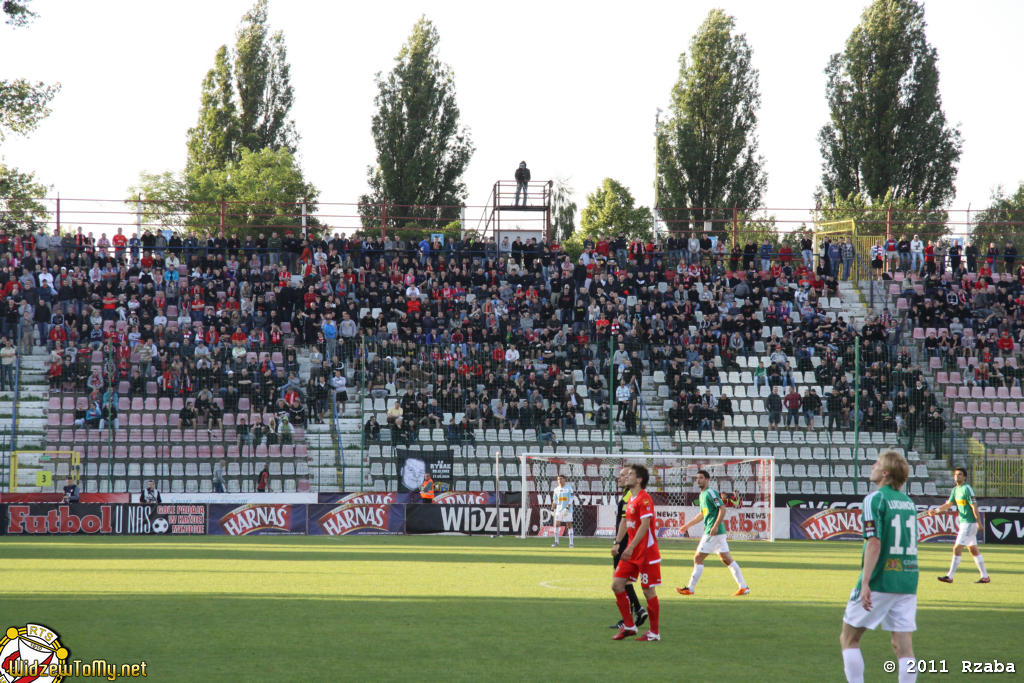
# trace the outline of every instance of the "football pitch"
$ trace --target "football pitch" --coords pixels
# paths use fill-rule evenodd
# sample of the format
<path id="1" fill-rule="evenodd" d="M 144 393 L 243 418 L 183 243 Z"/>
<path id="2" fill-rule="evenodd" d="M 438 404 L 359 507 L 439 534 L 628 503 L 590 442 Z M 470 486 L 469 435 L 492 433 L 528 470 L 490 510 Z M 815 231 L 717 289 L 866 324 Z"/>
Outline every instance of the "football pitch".
<path id="1" fill-rule="evenodd" d="M 661 643 L 612 642 L 610 625 L 619 618 L 610 589 L 612 571 L 608 540 L 580 539 L 576 548 L 552 548 L 546 539 L 387 536 L 319 538 L 262 536 L 241 538 L 166 538 L 0 537 L 2 628 L 40 622 L 56 631 L 74 659 L 147 664 L 147 680 L 157 681 L 514 680 L 594 680 L 843 681 L 838 636 L 843 606 L 858 574 L 860 544 L 843 542 L 736 542 L 731 549 L 753 591 L 748 597 L 731 597 L 735 585 L 727 569 L 710 557 L 696 596 L 680 597 L 673 589 L 689 578 L 694 542 L 662 542 Z M 992 584 L 976 585 L 977 571 L 966 554 L 953 586 L 934 580 L 948 568 L 950 545 L 922 544 L 916 653 L 918 659 L 946 661 L 945 681 L 975 678 L 960 672 L 962 660 L 1014 662 L 1017 672 L 1024 670 L 1024 547 L 983 546 Z M 879 631 L 863 637 L 867 681 L 896 679 L 881 669 L 893 657 L 887 635 Z"/>

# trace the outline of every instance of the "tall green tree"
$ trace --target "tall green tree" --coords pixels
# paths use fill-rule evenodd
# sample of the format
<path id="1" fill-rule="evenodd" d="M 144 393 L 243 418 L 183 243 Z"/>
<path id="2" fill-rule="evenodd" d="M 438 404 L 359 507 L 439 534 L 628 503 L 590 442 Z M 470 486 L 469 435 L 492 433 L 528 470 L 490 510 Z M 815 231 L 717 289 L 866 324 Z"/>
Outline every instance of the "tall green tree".
<path id="1" fill-rule="evenodd" d="M 574 191 L 566 178 L 557 178 L 554 183 L 551 198 L 551 204 L 553 228 L 553 239 L 559 242 L 563 242 L 569 239 L 575 231 L 575 216 L 577 209 L 577 205 L 574 199 Z"/>
<path id="2" fill-rule="evenodd" d="M 0 231 L 9 234 L 23 234 L 36 232 L 45 229 L 48 216 L 46 207 L 38 200 L 46 196 L 47 188 L 36 180 L 34 174 L 21 172 L 0 162 Z"/>
<path id="3" fill-rule="evenodd" d="M 984 250 L 992 241 L 1002 250 L 1007 240 L 1013 242 L 1019 251 L 1024 250 L 1024 181 L 1013 194 L 1007 194 L 1003 187 L 997 187 L 993 193 L 990 204 L 986 209 L 978 213 L 973 223 L 971 234 L 972 239 L 978 243 L 980 249 Z"/>
<path id="4" fill-rule="evenodd" d="M 3 0 L 0 4 L 0 9 L 5 16 L 5 23 L 15 27 L 19 27 L 27 25 L 37 15 L 28 8 L 32 0 Z"/>
<path id="5" fill-rule="evenodd" d="M 898 197 L 890 190 L 880 198 L 872 198 L 854 192 L 844 197 L 836 192 L 824 201 L 819 200 L 820 221 L 855 220 L 858 235 L 881 237 L 890 232 L 898 239 L 902 235 L 918 234 L 923 240 L 936 240 L 946 233 L 947 212 L 941 208 L 929 209 L 921 208 L 914 197 Z"/>
<path id="6" fill-rule="evenodd" d="M 0 143 L 7 133 L 26 135 L 32 132 L 41 121 L 51 113 L 49 105 L 60 89 L 60 84 L 48 85 L 41 82 L 32 82 L 21 78 L 15 79 L 0 80 Z M 6 24 L 16 28 L 25 26 L 37 16 L 29 8 L 30 0 L 1 0 L 0 5 Z"/>
<path id="7" fill-rule="evenodd" d="M 179 173 L 141 174 L 138 184 L 130 188 L 126 204 L 133 205 L 137 197 L 142 199 L 144 219 L 147 224 L 158 224 L 166 228 L 205 235 L 216 232 L 220 225 L 221 201 L 225 202 L 225 233 L 236 234 L 267 226 L 301 227 L 301 205 L 305 203 L 308 215 L 315 212 L 319 190 L 305 180 L 294 156 L 286 149 L 265 148 L 254 152 L 242 147 L 237 161 L 231 160 L 222 168 L 191 176 Z M 317 222 L 310 217 L 306 225 L 315 227 Z"/>
<path id="8" fill-rule="evenodd" d="M 401 210 L 406 216 L 450 220 L 459 216 L 457 206 L 463 202 L 467 193 L 462 178 L 474 150 L 469 133 L 460 123 L 453 72 L 437 57 L 438 31 L 428 19 L 421 17 L 395 59 L 395 66 L 385 77 L 378 73 L 376 79 L 378 93 L 374 100 L 377 110 L 372 119 L 371 130 L 377 152 L 376 164 L 368 168 L 369 193 L 360 197 L 363 204 L 392 204 L 405 205 Z M 379 210 L 371 205 L 362 208 L 364 225 L 380 224 Z M 454 207 L 443 211 L 426 208 L 440 205 Z M 399 218 L 390 223 L 396 225 L 406 222 Z"/>
<path id="9" fill-rule="evenodd" d="M 690 42 L 689 52 L 679 55 L 679 77 L 672 91 L 669 115 L 657 132 L 657 165 L 658 201 L 661 207 L 680 207 L 675 210 L 658 208 L 670 231 L 687 230 L 691 223 L 726 217 L 724 211 L 713 210 L 733 207 L 746 208 L 759 206 L 766 187 L 763 156 L 758 155 L 757 114 L 760 104 L 759 75 L 752 63 L 752 51 L 744 35 L 735 33 L 735 19 L 716 8 L 711 11 Z M 686 212 L 685 207 L 700 207 Z"/>
<path id="10" fill-rule="evenodd" d="M 34 175 L 0 163 L 0 230 L 8 234 L 20 234 L 38 231 L 45 228 L 47 217 L 46 207 L 38 200 L 46 195 L 47 189 Z M 27 135 L 33 131 L 42 119 L 50 114 L 49 104 L 60 89 L 60 84 L 49 85 L 39 82 L 33 83 L 23 79 L 0 80 L 0 143 L 8 133 Z M 7 25 L 17 28 L 26 26 L 37 15 L 29 9 L 30 0 L 3 0 L 0 4 L 0 10 Z"/>
<path id="11" fill-rule="evenodd" d="M 129 189 L 129 205 L 141 195 L 146 222 L 205 235 L 220 227 L 221 202 L 226 202 L 226 231 L 232 233 L 268 226 L 300 226 L 302 203 L 312 213 L 319 190 L 305 180 L 295 155 L 298 138 L 290 113 L 294 97 L 283 34 L 268 31 L 266 0 L 260 0 L 244 15 L 236 36 L 234 52 L 224 45 L 217 50 L 213 67 L 204 77 L 198 121 L 187 133 L 187 161 L 184 173 L 140 174 L 139 183 Z M 317 221 L 309 219 L 306 225 L 315 226 Z"/>
<path id="12" fill-rule="evenodd" d="M 648 241 L 652 235 L 652 215 L 649 208 L 635 205 L 635 200 L 629 189 L 614 179 L 605 178 L 602 183 L 594 192 L 587 195 L 587 203 L 581 213 L 580 228 L 575 234 L 586 238 L 595 239 L 602 236 L 607 237 L 621 235 L 630 240 L 636 238 Z"/>
<path id="13" fill-rule="evenodd" d="M 918 209 L 931 210 L 946 206 L 952 198 L 962 146 L 959 130 L 948 125 L 940 103 L 937 52 L 927 41 L 923 6 L 914 0 L 875 0 L 864 12 L 860 23 L 852 32 L 842 53 L 833 54 L 825 71 L 827 78 L 826 92 L 831 121 L 821 129 L 818 137 L 824 162 L 819 200 L 860 194 L 876 203 L 889 193 L 894 200 L 910 200 Z"/>
<path id="14" fill-rule="evenodd" d="M 5 138 L 5 132 L 26 135 L 34 130 L 40 121 L 51 113 L 49 103 L 59 91 L 60 84 L 50 85 L 40 82 L 33 83 L 23 79 L 12 79 L 8 80 L 0 80 L 0 142 Z"/>
<path id="15" fill-rule="evenodd" d="M 294 122 L 290 117 L 294 97 L 284 38 L 282 32 L 268 33 L 266 0 L 259 0 L 253 8 L 243 16 L 233 51 L 222 45 L 216 53 L 213 67 L 203 80 L 200 108 L 196 126 L 189 130 L 187 139 L 188 155 L 186 170 L 190 176 L 224 168 L 231 161 L 239 161 L 242 147 L 252 151 L 285 149 L 292 154 L 296 153 L 298 137 Z"/>
<path id="16" fill-rule="evenodd" d="M 270 34 L 267 22 L 267 0 L 259 0 L 244 17 L 236 36 L 235 55 L 235 75 L 239 105 L 238 109 L 239 143 L 251 150 L 269 148 L 275 150 L 284 148 L 293 153 L 297 147 L 298 136 L 290 114 L 294 101 L 294 93 L 290 80 L 290 70 L 283 33 L 279 31 Z"/>
<path id="17" fill-rule="evenodd" d="M 196 126 L 187 131 L 187 154 L 186 173 L 194 177 L 210 171 L 224 168 L 233 160 L 237 158 L 240 134 L 237 108 L 235 104 L 232 83 L 232 72 L 227 46 L 221 46 L 216 53 L 214 66 L 207 74 L 203 81 L 199 116 Z"/>

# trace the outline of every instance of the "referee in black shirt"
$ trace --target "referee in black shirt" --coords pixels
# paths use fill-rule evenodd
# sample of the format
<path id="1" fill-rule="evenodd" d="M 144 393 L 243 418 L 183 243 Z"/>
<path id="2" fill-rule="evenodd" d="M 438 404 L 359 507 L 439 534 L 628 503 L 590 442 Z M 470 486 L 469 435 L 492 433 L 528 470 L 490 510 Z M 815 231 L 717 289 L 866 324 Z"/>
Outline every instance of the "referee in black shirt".
<path id="1" fill-rule="evenodd" d="M 622 553 L 627 546 L 628 537 L 626 533 L 622 533 L 622 538 L 618 537 L 619 531 L 624 513 L 624 509 L 629 500 L 631 494 L 630 490 L 625 488 L 624 482 L 626 475 L 630 471 L 628 467 L 621 467 L 616 478 L 620 493 L 617 502 L 617 510 L 615 522 L 615 539 L 612 546 L 613 568 L 617 567 Z M 633 584 L 627 583 L 625 590 L 631 606 L 636 626 L 642 625 L 647 619 L 647 611 L 639 602 Z M 625 623 L 621 620 L 610 627 L 618 630 Z"/>

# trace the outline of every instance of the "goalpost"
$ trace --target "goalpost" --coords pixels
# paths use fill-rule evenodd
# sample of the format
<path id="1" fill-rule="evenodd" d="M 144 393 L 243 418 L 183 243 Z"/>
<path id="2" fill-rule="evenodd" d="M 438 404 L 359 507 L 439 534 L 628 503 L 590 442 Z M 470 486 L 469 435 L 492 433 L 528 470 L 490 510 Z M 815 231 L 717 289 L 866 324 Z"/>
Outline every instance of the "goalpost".
<path id="1" fill-rule="evenodd" d="M 77 483 L 81 478 L 81 452 L 76 450 L 18 450 L 11 452 L 9 472 L 9 492 L 17 492 L 19 487 L 59 490 L 59 477 L 70 477 Z M 67 461 L 67 468 L 60 467 L 61 461 Z"/>
<path id="2" fill-rule="evenodd" d="M 649 469 L 650 479 L 646 489 L 655 503 L 654 532 L 660 538 L 680 538 L 679 528 L 684 520 L 692 519 L 699 511 L 696 502 L 700 491 L 695 482 L 696 471 L 704 469 L 711 475 L 711 487 L 720 493 L 727 509 L 724 523 L 732 539 L 774 541 L 773 516 L 775 465 L 774 458 L 719 455 L 687 455 L 647 453 L 593 454 L 530 452 L 521 456 L 520 468 L 522 492 L 521 503 L 523 519 L 521 538 L 554 534 L 551 490 L 557 485 L 556 477 L 562 473 L 573 488 L 573 529 L 576 536 L 613 536 L 617 504 L 622 492 L 617 483 L 617 474 L 624 465 L 641 464 Z M 688 531 L 688 537 L 700 537 L 703 526 L 697 524 Z"/>

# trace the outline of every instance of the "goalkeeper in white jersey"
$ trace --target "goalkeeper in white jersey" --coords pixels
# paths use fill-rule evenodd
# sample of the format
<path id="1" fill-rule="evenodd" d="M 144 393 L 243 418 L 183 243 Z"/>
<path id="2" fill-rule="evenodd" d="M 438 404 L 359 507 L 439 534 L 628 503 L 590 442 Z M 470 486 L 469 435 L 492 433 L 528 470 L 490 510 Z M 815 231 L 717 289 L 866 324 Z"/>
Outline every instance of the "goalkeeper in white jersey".
<path id="1" fill-rule="evenodd" d="M 573 523 L 573 487 L 568 484 L 564 475 L 558 474 L 557 479 L 557 485 L 552 492 L 552 507 L 554 519 L 554 541 L 551 547 L 557 547 L 559 544 L 561 527 L 566 527 L 570 549 L 574 546 Z"/>

